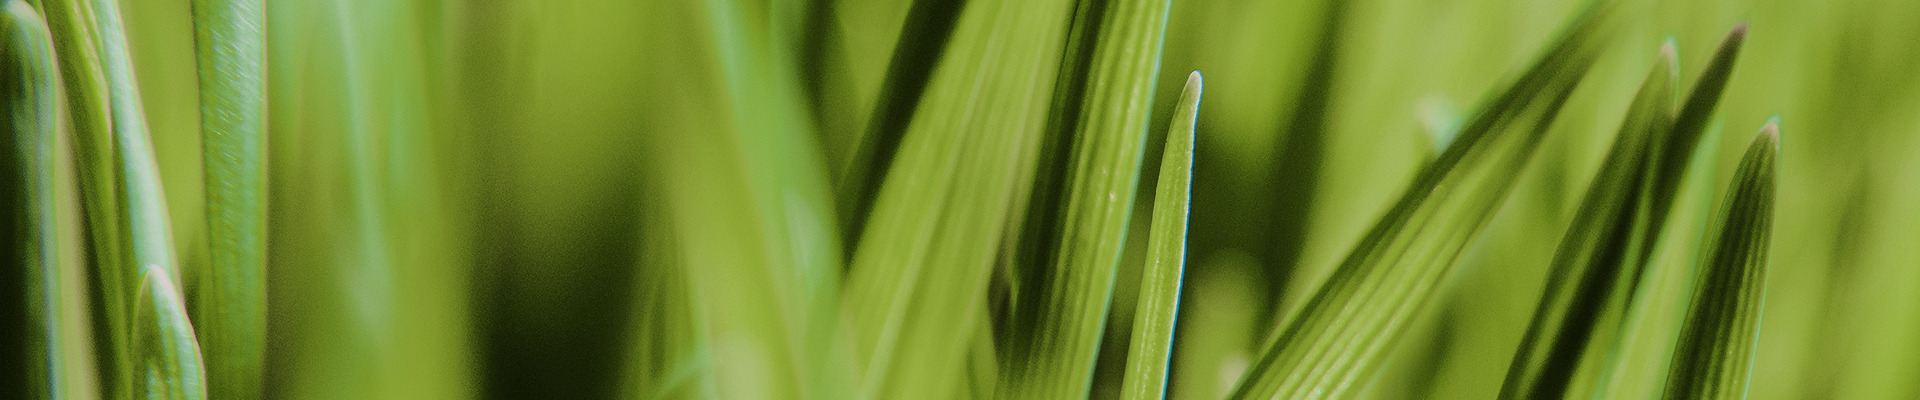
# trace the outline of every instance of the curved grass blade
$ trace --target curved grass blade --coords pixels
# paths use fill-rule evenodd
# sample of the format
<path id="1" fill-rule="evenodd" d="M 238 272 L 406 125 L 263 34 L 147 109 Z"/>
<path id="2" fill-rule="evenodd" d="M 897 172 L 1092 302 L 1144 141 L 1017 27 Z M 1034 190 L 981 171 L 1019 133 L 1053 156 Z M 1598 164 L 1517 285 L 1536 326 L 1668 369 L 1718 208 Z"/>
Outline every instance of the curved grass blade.
<path id="1" fill-rule="evenodd" d="M 1372 375 L 1384 351 L 1428 301 L 1467 244 L 1486 224 L 1496 207 L 1503 201 L 1563 104 L 1591 65 L 1605 36 L 1601 23 L 1610 3 L 1591 5 L 1529 70 L 1476 112 L 1447 151 L 1423 169 L 1395 206 L 1371 229 L 1298 315 L 1270 335 L 1230 398 L 1243 399 L 1343 397 L 1357 390 L 1363 377 Z"/>
<path id="2" fill-rule="evenodd" d="M 152 400 L 198 400 L 207 398 L 201 354 L 180 293 L 167 272 L 156 267 L 144 268 L 134 311 L 137 315 L 134 330 L 133 347 L 138 361 L 133 398 Z"/>
<path id="3" fill-rule="evenodd" d="M 1147 255 L 1148 264 L 1143 273 L 1128 355 L 1122 400 L 1156 400 L 1164 398 L 1184 270 L 1194 142 L 1194 130 L 1203 87 L 1202 75 L 1197 70 L 1189 76 L 1174 115 L 1161 161 Z"/>
<path id="4" fill-rule="evenodd" d="M 1170 6 L 1169 0 L 1129 0 L 1098 3 L 1085 14 L 1096 25 L 1088 27 L 1092 43 L 1083 96 L 1072 126 L 1071 151 L 1060 212 L 1058 246 L 1049 263 L 1032 266 L 1050 265 L 1029 336 L 1016 339 L 1029 341 L 1013 368 L 1000 397 L 1048 399 L 1086 397 L 1090 389 L 1096 359 L 1139 180 L 1155 79 L 1159 71 Z M 1024 240 L 1057 240 L 1043 236 Z"/>
<path id="5" fill-rule="evenodd" d="M 902 138 L 898 156 L 887 173 L 850 268 L 842 304 L 848 318 L 859 382 L 855 399 L 917 398 L 926 393 L 961 393 L 972 372 L 968 350 L 985 320 L 966 316 L 980 315 L 987 304 L 987 282 L 1004 242 L 1032 184 L 1040 139 L 1046 126 L 1049 102 L 1072 2 L 1060 0 L 987 0 L 970 2 L 961 13 L 948 48 Z M 1002 370 L 1003 377 L 1015 372 Z"/>
<path id="6" fill-rule="evenodd" d="M 95 353 L 103 394 L 110 399 L 122 398 L 129 390 L 128 374 L 131 369 L 127 339 L 128 315 L 135 277 L 126 259 L 126 233 L 122 229 L 123 208 L 113 123 L 103 61 L 96 40 L 93 12 L 86 0 L 47 0 L 40 4 L 52 35 L 71 124 L 76 167 L 89 246 L 85 246 L 91 269 L 92 291 L 89 301 L 94 328 L 93 339 L 99 346 Z"/>
<path id="7" fill-rule="evenodd" d="M 58 190 L 55 151 L 63 108 L 58 99 L 58 78 L 49 31 L 31 5 L 16 0 L 6 2 L 0 12 L 0 116 L 5 116 L 0 125 L 0 247 L 0 317 L 0 354 L 9 359 L 0 362 L 0 397 L 64 399 L 61 323 L 60 244 L 58 226 L 61 214 L 56 196 Z"/>
<path id="8" fill-rule="evenodd" d="M 1746 151 L 1724 199 L 1719 233 L 1708 247 L 1712 252 L 1703 269 L 1672 363 L 1664 399 L 1746 399 L 1754 350 L 1758 337 L 1764 297 L 1767 254 L 1770 248 L 1776 179 L 1779 129 L 1777 119 L 1765 125 Z"/>
<path id="9" fill-rule="evenodd" d="M 209 391 L 222 399 L 260 399 L 265 347 L 265 288 L 266 204 L 265 125 L 264 4 L 259 0 L 197 0 L 192 3 L 199 79 L 210 258 L 208 270 L 198 275 L 192 303 L 207 355 Z"/>
<path id="10" fill-rule="evenodd" d="M 131 395 L 130 310 L 138 268 L 151 265 L 177 277 L 168 217 L 139 93 L 133 77 L 132 63 L 116 0 L 54 0 L 41 3 L 53 37 L 73 123 L 77 161 L 88 226 L 97 292 L 95 296 L 96 340 L 105 344 L 98 354 L 107 397 L 122 398 Z"/>

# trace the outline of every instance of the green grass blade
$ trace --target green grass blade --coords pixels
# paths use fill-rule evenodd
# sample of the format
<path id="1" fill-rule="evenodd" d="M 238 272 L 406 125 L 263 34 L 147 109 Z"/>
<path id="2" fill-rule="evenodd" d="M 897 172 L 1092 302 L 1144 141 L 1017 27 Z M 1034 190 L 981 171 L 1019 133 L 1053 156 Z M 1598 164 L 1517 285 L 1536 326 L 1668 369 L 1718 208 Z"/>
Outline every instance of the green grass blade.
<path id="1" fill-rule="evenodd" d="M 1184 272 L 1194 144 L 1194 129 L 1203 88 L 1202 76 L 1196 70 L 1189 77 L 1174 115 L 1161 161 L 1150 234 L 1146 268 L 1143 272 L 1128 354 L 1122 400 L 1156 400 L 1164 398 Z"/>
<path id="2" fill-rule="evenodd" d="M 193 293 L 193 311 L 207 355 L 209 392 L 222 399 L 260 399 L 265 347 L 265 250 L 266 242 L 265 89 L 264 4 L 258 0 L 198 0 L 193 2 L 195 38 L 199 77 L 210 260 L 209 269 L 195 277 L 200 281 Z"/>
<path id="3" fill-rule="evenodd" d="M 1299 314 L 1268 338 L 1230 398 L 1242 399 L 1343 397 L 1359 390 L 1360 381 L 1373 373 L 1385 349 L 1427 303 L 1468 242 L 1481 230 L 1506 195 L 1565 101 L 1592 62 L 1605 35 L 1600 29 L 1607 6 L 1589 7 L 1550 49 L 1525 73 L 1476 112 L 1447 151 L 1422 170 L 1394 207 L 1372 228 Z"/>
<path id="4" fill-rule="evenodd" d="M 832 354 L 841 261 L 825 169 L 806 118 L 805 98 L 796 73 L 774 58 L 776 44 L 763 24 L 754 24 L 750 2 L 708 0 L 648 3 L 653 51 L 664 55 L 651 75 L 663 77 L 650 85 L 673 96 L 672 111 L 648 115 L 652 127 L 651 144 L 676 245 L 674 250 L 690 287 L 691 298 L 705 322 L 717 398 L 750 399 L 846 398 L 844 356 Z M 692 21 L 693 30 L 674 26 L 681 21 Z"/>
<path id="5" fill-rule="evenodd" d="M 1085 17 L 1094 18 L 1091 52 L 1081 104 L 1074 122 L 1065 185 L 1059 237 L 1036 237 L 1023 240 L 1057 240 L 1058 247 L 1049 264 L 1050 268 L 1038 298 L 1040 304 L 1028 337 L 1016 339 L 1033 341 L 1018 355 L 1026 365 L 1015 366 L 1001 398 L 1075 398 L 1088 396 L 1102 334 L 1136 193 L 1153 93 L 1159 70 L 1170 4 L 1168 0 L 1132 0 L 1095 5 Z"/>
<path id="6" fill-rule="evenodd" d="M 1664 137 L 1672 122 L 1673 80 L 1677 79 L 1677 59 L 1669 43 L 1634 98 L 1611 150 L 1590 184 L 1585 197 L 1549 268 L 1547 286 L 1512 362 L 1499 397 L 1503 399 L 1532 399 L 1565 398 L 1579 371 L 1598 372 L 1582 365 L 1598 365 L 1597 360 L 1585 357 L 1597 332 L 1602 339 L 1612 336 L 1608 317 L 1624 310 L 1634 278 L 1640 270 L 1638 248 L 1631 246 L 1636 239 L 1659 231 L 1644 231 L 1644 222 L 1636 218 L 1652 203 L 1670 202 L 1672 198 L 1641 197 L 1642 177 L 1648 175 L 1649 157 L 1653 142 Z M 1612 344 L 1610 340 L 1598 339 L 1597 343 Z"/>
<path id="7" fill-rule="evenodd" d="M 96 284 L 95 317 L 103 329 L 96 329 L 96 339 L 106 345 L 99 353 L 108 398 L 131 396 L 129 333 L 129 315 L 137 270 L 150 265 L 177 277 L 170 229 L 156 163 L 132 69 L 132 63 L 116 0 L 61 0 L 42 3 L 53 36 L 75 132 L 76 152 L 85 204 Z"/>
<path id="8" fill-rule="evenodd" d="M 1767 257 L 1771 244 L 1776 179 L 1779 130 L 1777 119 L 1764 126 L 1746 151 L 1723 200 L 1719 232 L 1707 247 L 1712 253 L 1704 264 L 1672 364 L 1664 399 L 1746 399 L 1754 352 L 1759 333 L 1766 282 Z"/>
<path id="9" fill-rule="evenodd" d="M 63 108 L 58 96 L 58 79 L 49 31 L 35 10 L 23 1 L 6 1 L 0 17 L 0 77 L 0 114 L 5 120 L 0 126 L 0 185 L 0 246 L 5 246 L 0 263 L 0 315 L 7 317 L 0 325 L 0 353 L 9 358 L 0 365 L 0 397 L 65 399 L 63 384 L 63 351 L 66 345 L 60 331 L 62 312 L 61 307 L 59 217 L 55 148 Z"/>
<path id="10" fill-rule="evenodd" d="M 141 98 L 134 76 L 133 63 L 117 0 L 90 0 L 102 68 L 105 77 L 112 122 L 115 154 L 119 163 L 121 192 L 124 199 L 126 237 L 130 266 L 152 266 L 167 272 L 176 283 L 180 275 L 174 260 L 170 223 Z"/>
<path id="11" fill-rule="evenodd" d="M 1694 150 L 1670 220 L 1675 223 L 1667 225 L 1654 252 L 1656 258 L 1646 265 L 1622 323 L 1620 336 L 1594 393 L 1594 398 L 1655 398 L 1663 388 L 1668 365 L 1686 313 L 1694 275 L 1701 258 L 1701 247 L 1710 227 L 1720 153 L 1717 146 L 1696 146 Z M 1719 143 L 1723 131 L 1716 126 L 1703 135 L 1702 143 Z"/>
<path id="12" fill-rule="evenodd" d="M 136 277 L 127 261 L 123 244 L 126 233 L 121 229 L 123 216 L 119 164 L 116 160 L 112 118 L 104 67 L 97 42 L 92 10 L 86 0 L 53 0 L 42 2 L 41 7 L 52 35 L 73 134 L 73 147 L 88 241 L 86 251 L 90 264 L 91 287 L 90 306 L 94 340 L 98 345 L 95 354 L 104 396 L 118 400 L 129 390 L 128 312 Z"/>
<path id="13" fill-rule="evenodd" d="M 207 398 L 202 357 L 179 290 L 166 271 L 147 266 L 144 270 L 134 311 L 137 315 L 134 330 L 134 349 L 138 361 L 133 397 L 150 400 L 195 400 Z"/>
<path id="14" fill-rule="evenodd" d="M 1017 234 L 1011 229 L 1031 184 L 1040 140 L 1046 125 L 1049 102 L 1071 4 L 1062 0 L 987 0 L 970 2 L 962 11 L 947 49 L 902 137 L 898 155 L 876 197 L 872 214 L 853 259 L 842 304 L 849 320 L 859 385 L 854 398 L 871 399 L 913 398 L 922 393 L 959 393 L 973 371 L 968 352 L 984 320 L 964 317 L 978 315 L 987 304 L 987 284 L 1005 237 Z M 1001 376 L 1018 372 L 1002 369 Z"/>
<path id="15" fill-rule="evenodd" d="M 844 164 L 837 166 L 836 198 L 843 236 L 851 253 L 865 225 L 884 178 L 890 170 L 905 133 L 942 58 L 965 1 L 916 0 L 908 11 L 864 132 L 848 140 Z"/>
<path id="16" fill-rule="evenodd" d="M 1687 171 L 1686 165 L 1706 130 L 1725 89 L 1746 34 L 1746 26 L 1742 24 L 1731 30 L 1690 92 L 1674 120 L 1674 126 L 1663 142 L 1653 150 L 1652 168 L 1646 181 L 1646 196 L 1658 199 L 1672 199 Z M 1657 232 L 1666 221 L 1667 214 L 1671 212 L 1672 202 L 1654 202 L 1649 209 L 1650 232 Z M 1650 249 L 1658 238 L 1652 234 L 1642 237 L 1640 246 Z M 1644 264 L 1651 253 L 1642 253 L 1640 262 Z"/>

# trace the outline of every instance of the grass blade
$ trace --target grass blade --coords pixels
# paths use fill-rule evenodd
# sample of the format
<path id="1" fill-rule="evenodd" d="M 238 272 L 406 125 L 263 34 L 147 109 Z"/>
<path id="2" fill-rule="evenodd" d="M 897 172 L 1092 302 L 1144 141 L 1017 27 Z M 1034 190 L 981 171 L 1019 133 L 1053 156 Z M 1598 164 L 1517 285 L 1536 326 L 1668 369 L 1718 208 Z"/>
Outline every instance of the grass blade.
<path id="1" fill-rule="evenodd" d="M 1708 247 L 1712 252 L 1701 273 L 1695 296 L 1674 355 L 1664 399 L 1746 399 L 1754 351 L 1758 338 L 1765 287 L 1765 276 L 1772 232 L 1779 130 L 1777 119 L 1763 127 L 1746 151 L 1726 195 L 1720 218 L 1720 231 Z"/>
<path id="2" fill-rule="evenodd" d="M 1088 396 L 1096 359 L 1136 193 L 1155 81 L 1158 75 L 1170 4 L 1168 0 L 1130 0 L 1097 4 L 1084 15 L 1092 20 L 1091 50 L 1083 97 L 1073 126 L 1063 208 L 1054 211 L 1060 213 L 1058 247 L 1049 263 L 1031 266 L 1049 265 L 1033 325 L 1027 329 L 1034 335 L 1017 339 L 1033 341 L 1018 356 L 1026 365 L 1014 366 L 1002 398 L 1075 398 Z M 1024 240 L 1057 240 L 1052 237 L 1037 237 Z"/>
<path id="3" fill-rule="evenodd" d="M 61 106 L 58 95 L 58 79 L 49 31 L 33 7 L 21 1 L 6 1 L 0 13 L 0 73 L 0 114 L 5 120 L 0 129 L 0 197 L 0 246 L 5 246 L 0 261 L 0 317 L 0 353 L 10 358 L 0 364 L 0 397 L 35 398 L 64 398 L 61 322 L 60 243 L 58 229 L 60 211 L 57 203 L 56 140 L 59 133 Z"/>
<path id="4" fill-rule="evenodd" d="M 1593 371 L 1581 365 L 1596 365 L 1595 360 L 1584 358 L 1597 331 L 1604 337 L 1611 336 L 1610 324 L 1602 323 L 1626 308 L 1624 302 L 1643 266 L 1637 262 L 1643 249 L 1631 245 L 1641 237 L 1658 233 L 1657 228 L 1649 231 L 1640 213 L 1654 203 L 1669 203 L 1673 198 L 1642 197 L 1642 178 L 1649 175 L 1649 155 L 1655 142 L 1664 137 L 1672 122 L 1673 80 L 1677 79 L 1676 56 L 1669 42 L 1633 100 L 1611 150 L 1589 186 L 1586 195 L 1550 266 L 1547 286 L 1511 364 L 1499 398 L 1506 399 L 1566 398 L 1577 371 Z"/>
<path id="5" fill-rule="evenodd" d="M 77 159 L 85 204 L 96 285 L 95 317 L 103 329 L 96 329 L 95 339 L 106 344 L 98 354 L 108 398 L 123 398 L 131 395 L 130 313 L 138 270 L 150 265 L 177 277 L 170 229 L 156 164 L 116 0 L 56 0 L 41 3 L 53 36 L 74 126 Z"/>
<path id="6" fill-rule="evenodd" d="M 1599 30 L 1607 7 L 1602 2 L 1587 9 L 1530 69 L 1477 112 L 1446 152 L 1422 170 L 1402 197 L 1367 234 L 1298 315 L 1268 338 L 1230 398 L 1242 399 L 1342 397 L 1358 389 L 1358 381 L 1372 373 L 1387 344 L 1397 337 L 1447 274 L 1465 246 L 1485 224 L 1506 195 L 1568 96 L 1592 63 L 1604 33 Z"/>
<path id="7" fill-rule="evenodd" d="M 93 14 L 86 0 L 51 0 L 40 3 L 52 36 L 72 129 L 75 160 L 88 241 L 86 249 L 91 268 L 92 290 L 90 301 L 94 341 L 99 345 L 95 354 L 105 397 L 116 399 L 126 395 L 130 365 L 128 358 L 127 320 L 135 277 L 125 259 L 122 200 L 118 165 L 104 68 L 95 37 Z"/>
<path id="8" fill-rule="evenodd" d="M 1071 1 L 989 0 L 970 2 L 958 17 L 952 38 L 901 141 L 898 156 L 889 169 L 852 262 L 842 303 L 849 319 L 859 385 L 854 398 L 914 398 L 920 393 L 961 393 L 973 370 L 968 353 L 982 319 L 953 317 L 979 315 L 987 303 L 987 282 L 1004 242 L 1032 184 L 1040 138 L 1044 131 L 1050 99 Z M 974 379 L 976 392 L 993 391 L 980 379 Z M 1003 377 L 1017 372 L 1000 370 Z"/>
<path id="9" fill-rule="evenodd" d="M 656 160 L 679 266 L 687 279 L 691 302 L 705 322 L 705 340 L 711 351 L 716 398 L 751 399 L 845 399 L 845 357 L 830 353 L 836 328 L 841 256 L 833 219 L 826 170 L 806 119 L 805 97 L 795 71 L 782 68 L 766 26 L 754 22 L 751 2 L 711 1 L 648 2 L 655 51 L 670 62 L 653 63 L 656 89 L 671 94 L 673 111 L 647 116 L 654 125 L 650 146 Z M 692 31 L 674 27 L 677 21 L 694 21 Z"/>
<path id="10" fill-rule="evenodd" d="M 194 400 L 207 398 L 201 354 L 179 290 L 166 271 L 148 266 L 144 271 L 134 311 L 137 315 L 133 346 L 138 362 L 133 397 L 150 400 Z"/>
<path id="11" fill-rule="evenodd" d="M 1187 221 L 1191 187 L 1195 124 L 1203 88 L 1202 76 L 1196 70 L 1188 79 L 1172 121 L 1161 163 L 1150 234 L 1146 268 L 1143 273 L 1128 356 L 1122 398 L 1126 400 L 1156 400 L 1164 398 L 1185 263 Z"/>
<path id="12" fill-rule="evenodd" d="M 915 0 L 908 11 L 864 132 L 848 139 L 846 162 L 837 169 L 836 196 L 843 235 L 851 253 L 865 225 L 884 178 L 889 171 L 902 140 L 927 87 L 933 76 L 935 66 L 939 65 L 965 1 Z"/>
<path id="13" fill-rule="evenodd" d="M 266 162 L 265 158 L 264 7 L 260 0 L 197 0 L 192 3 L 199 78 L 210 257 L 208 270 L 198 275 L 192 305 L 206 353 L 209 391 L 222 399 L 260 399 L 265 345 Z"/>

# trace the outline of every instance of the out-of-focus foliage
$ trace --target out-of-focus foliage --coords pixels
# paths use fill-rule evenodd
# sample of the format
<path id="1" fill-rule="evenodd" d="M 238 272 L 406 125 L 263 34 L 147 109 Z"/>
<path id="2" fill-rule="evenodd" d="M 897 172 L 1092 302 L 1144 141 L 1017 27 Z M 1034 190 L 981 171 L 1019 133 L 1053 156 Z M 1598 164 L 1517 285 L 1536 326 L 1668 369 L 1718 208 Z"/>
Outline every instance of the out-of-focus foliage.
<path id="1" fill-rule="evenodd" d="M 1154 232 L 1155 186 L 1182 85 L 1190 71 L 1203 71 L 1210 87 L 1192 130 L 1190 212 L 1166 382 L 1170 399 L 1224 399 L 1261 356 L 1263 343 L 1291 325 L 1314 326 L 1312 300 L 1421 175 L 1473 141 L 1472 111 L 1492 107 L 1589 0 L 568 0 L 275 0 L 259 2 L 264 101 L 265 121 L 263 161 L 218 158 L 247 143 L 217 142 L 225 83 L 243 82 L 223 68 L 214 5 L 242 2 L 199 0 L 7 0 L 8 15 L 44 14 L 60 93 L 56 140 L 10 131 L 7 154 L 52 149 L 0 194 L 32 193 L 31 219 L 38 256 L 5 255 L 7 276 L 38 277 L 0 305 L 35 313 L 48 390 L 79 398 L 133 399 L 147 368 L 152 343 L 178 350 L 197 337 L 211 398 L 249 398 L 246 378 L 226 384 L 257 336 L 265 340 L 260 386 L 265 398 L 810 398 L 1153 397 L 1128 389 L 1130 348 L 1135 320 L 1162 321 L 1167 294 Z M 1396 308 L 1390 327 L 1324 366 L 1352 384 L 1342 395 L 1372 399 L 1496 398 L 1547 289 L 1552 265 L 1620 134 L 1631 103 L 1667 39 L 1677 46 L 1677 90 L 1700 79 L 1728 29 L 1749 26 L 1718 106 L 1696 120 L 1702 140 L 1691 153 L 1658 156 L 1683 166 L 1665 224 L 1628 252 L 1648 258 L 1598 337 L 1622 351 L 1580 366 L 1600 369 L 1567 397 L 1645 398 L 1695 376 L 1719 393 L 1744 380 L 1749 399 L 1914 399 L 1920 388 L 1920 144 L 1920 3 L 1908 0 L 1614 0 L 1596 52 L 1523 167 L 1511 167 L 1512 191 L 1479 211 L 1442 218 L 1486 224 L 1444 239 L 1460 253 L 1441 263 L 1399 261 L 1437 274 Z M 226 285 L 247 225 L 234 213 L 264 216 L 264 322 L 221 316 L 219 299 L 262 295 Z M 1770 214 L 1724 217 L 1754 174 L 1739 173 L 1748 130 L 1780 115 Z M 1771 244 L 1724 251 L 1731 219 L 1768 221 Z M 1675 347 L 1750 345 L 1751 376 L 1737 380 L 1732 357 L 1674 356 Z M 265 210 L 248 210 L 229 178 L 264 173 Z M 1757 340 L 1712 339 L 1707 331 L 1744 332 L 1751 321 Z M 1767 279 L 1738 280 L 1712 271 L 1758 271 Z"/>

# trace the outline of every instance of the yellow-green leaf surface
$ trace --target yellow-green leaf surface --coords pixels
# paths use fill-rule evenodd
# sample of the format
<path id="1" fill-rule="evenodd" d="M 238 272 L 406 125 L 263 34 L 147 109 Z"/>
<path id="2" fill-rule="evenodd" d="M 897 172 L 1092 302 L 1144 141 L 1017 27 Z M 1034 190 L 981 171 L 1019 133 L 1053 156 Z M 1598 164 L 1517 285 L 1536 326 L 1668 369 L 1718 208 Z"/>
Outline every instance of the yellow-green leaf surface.
<path id="1" fill-rule="evenodd" d="M 970 373 L 968 351 L 986 320 L 969 318 L 987 306 L 987 283 L 1005 238 L 1018 232 L 1013 222 L 1030 186 L 1043 131 L 1072 4 L 1061 0 L 987 0 L 970 2 L 961 13 L 949 44 L 904 134 L 897 155 L 885 177 L 853 258 L 842 303 L 849 323 L 858 385 L 853 397 L 863 399 L 911 398 L 928 393 L 962 394 L 966 383 L 976 392 L 994 391 Z"/>
<path id="2" fill-rule="evenodd" d="M 1673 83 L 1678 74 L 1675 49 L 1668 43 L 1631 104 L 1606 159 L 1587 188 L 1586 195 L 1549 268 L 1547 286 L 1509 369 L 1500 397 L 1504 399 L 1565 398 L 1582 365 L 1600 365 L 1599 360 L 1585 358 L 1591 341 L 1609 344 L 1614 320 L 1625 307 L 1624 301 L 1642 267 L 1633 262 L 1640 259 L 1631 244 L 1643 235 L 1659 233 L 1645 231 L 1639 212 L 1650 205 L 1642 201 L 1643 178 L 1649 176 L 1651 147 L 1666 135 L 1671 126 L 1674 94 Z M 1645 202 L 1668 202 L 1671 198 L 1643 197 Z"/>
<path id="3" fill-rule="evenodd" d="M 1203 87 L 1202 75 L 1197 70 L 1189 76 L 1172 120 L 1161 162 L 1150 231 L 1147 265 L 1142 273 L 1138 304 L 1134 319 L 1122 396 L 1126 400 L 1156 400 L 1164 398 L 1185 267 L 1187 222 L 1189 210 L 1195 128 Z"/>
<path id="4" fill-rule="evenodd" d="M 1528 71 L 1483 105 L 1462 128 L 1456 141 L 1439 157 L 1421 171 L 1396 204 L 1370 230 L 1301 311 L 1267 339 L 1233 393 L 1232 399 L 1301 399 L 1351 396 L 1377 368 L 1384 349 L 1403 332 L 1417 311 L 1423 309 L 1471 239 L 1481 230 L 1505 197 L 1569 95 L 1590 66 L 1605 36 L 1602 23 L 1608 7 L 1603 4 L 1587 8 Z"/>
<path id="5" fill-rule="evenodd" d="M 964 2 L 941 0 L 915 0 L 908 11 L 884 77 L 864 131 L 847 139 L 845 161 L 836 169 L 835 192 L 843 234 L 849 244 L 856 243 L 870 213 L 877 193 L 899 150 L 900 143 L 930 81 L 936 66 L 940 63 Z"/>
<path id="6" fill-rule="evenodd" d="M 270 334 L 268 399 L 372 399 L 465 398 L 475 391 L 465 268 L 470 264 L 445 186 L 443 162 L 432 146 L 446 140 L 432 120 L 426 47 L 425 4 L 408 1 L 362 0 L 336 2 L 289 0 L 268 7 L 268 95 L 275 146 L 270 147 L 268 228 L 270 265 L 268 313 Z"/>
<path id="7" fill-rule="evenodd" d="M 166 272 L 152 266 L 142 270 L 142 282 L 137 292 L 135 327 L 133 337 L 133 347 L 136 361 L 133 398 L 151 400 L 198 400 L 207 398 L 202 359 L 193 328 L 189 321 L 181 293 Z"/>
<path id="8" fill-rule="evenodd" d="M 1764 302 L 1768 254 L 1771 244 L 1779 136 L 1778 119 L 1765 125 L 1747 149 L 1722 202 L 1718 233 L 1707 247 L 1710 254 L 1702 266 L 1694 298 L 1673 357 L 1664 399 L 1746 399 Z"/>
<path id="9" fill-rule="evenodd" d="M 210 259 L 208 269 L 198 274 L 192 303 L 206 355 L 209 391 L 224 399 L 260 399 L 265 347 L 266 152 L 264 5 L 260 0 L 197 0 L 192 3 L 200 94 Z"/>
<path id="10" fill-rule="evenodd" d="M 648 114 L 649 163 L 662 186 L 667 223 L 672 229 L 675 259 L 686 280 L 710 350 L 714 397 L 726 399 L 843 399 L 849 384 L 845 356 L 830 353 L 838 321 L 836 304 L 841 257 L 823 160 L 819 157 L 796 67 L 773 57 L 783 38 L 764 23 L 765 4 L 719 0 L 651 2 L 644 11 L 648 27 L 647 49 L 662 60 L 649 65 L 647 88 L 671 100 Z"/>
<path id="11" fill-rule="evenodd" d="M 0 364 L 0 397 L 35 398 L 64 398 L 63 365 L 68 362 L 60 350 L 68 347 L 60 333 L 61 320 L 60 247 L 58 227 L 61 208 L 57 204 L 56 137 L 60 132 L 59 82 L 48 29 L 35 10 L 23 1 L 6 1 L 0 12 L 0 116 L 6 120 L 0 123 L 0 222 L 0 285 L 0 314 L 7 318 L 0 322 L 0 353 L 9 358 Z"/>
<path id="12" fill-rule="evenodd" d="M 1046 286 L 1033 299 L 1039 302 L 1028 331 L 1032 336 L 1018 339 L 1032 341 L 1019 351 L 1000 397 L 1042 399 L 1085 397 L 1089 393 L 1095 364 L 1136 194 L 1155 84 L 1159 71 L 1170 0 L 1129 0 L 1097 4 L 1076 17 L 1093 19 L 1083 40 L 1091 40 L 1080 103 L 1060 112 L 1080 112 L 1057 117 L 1072 118 L 1070 143 L 1061 205 L 1058 237 L 1028 237 L 1021 240 L 1057 241 L 1052 260 L 1026 268 L 1045 268 Z"/>

